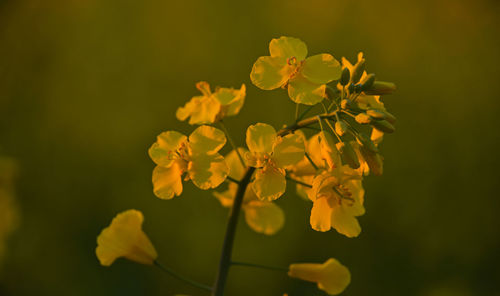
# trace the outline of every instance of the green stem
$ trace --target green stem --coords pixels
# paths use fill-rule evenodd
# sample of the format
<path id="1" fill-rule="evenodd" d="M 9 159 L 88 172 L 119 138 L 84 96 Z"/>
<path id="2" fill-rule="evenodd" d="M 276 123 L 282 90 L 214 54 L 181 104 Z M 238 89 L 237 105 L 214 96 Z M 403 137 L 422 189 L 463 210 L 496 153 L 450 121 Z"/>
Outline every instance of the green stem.
<path id="1" fill-rule="evenodd" d="M 298 103 L 296 103 L 295 117 L 295 121 L 297 121 L 299 116 L 299 112 L 300 104 Z"/>
<path id="2" fill-rule="evenodd" d="M 318 167 L 311 158 L 309 154 L 306 152 L 305 151 L 305 156 L 314 168 L 316 170 L 318 170 Z"/>
<path id="3" fill-rule="evenodd" d="M 271 266 L 264 265 L 251 263 L 234 261 L 230 264 L 237 266 L 241 266 L 252 267 L 270 270 L 281 271 L 288 272 L 288 268 Z"/>
<path id="4" fill-rule="evenodd" d="M 163 265 L 157 261 L 154 261 L 154 264 L 162 270 L 173 277 L 185 282 L 193 286 L 207 291 L 211 291 L 212 289 L 210 286 L 200 283 L 184 276 L 180 275 L 171 269 Z"/>
<path id="5" fill-rule="evenodd" d="M 227 128 L 221 119 L 219 122 L 220 127 L 222 128 L 230 144 L 234 150 L 235 150 L 238 157 L 244 168 L 245 167 L 247 166 L 243 158 L 234 142 L 229 133 Z"/>
<path id="6" fill-rule="evenodd" d="M 300 185 L 310 188 L 312 188 L 312 185 L 308 184 L 298 180 L 292 178 L 288 176 L 286 176 L 286 179 L 290 181 L 294 182 Z"/>
<path id="7" fill-rule="evenodd" d="M 240 181 L 233 178 L 229 176 L 227 176 L 226 179 L 237 184 L 241 183 L 240 182 Z"/>
<path id="8" fill-rule="evenodd" d="M 302 119 L 314 106 L 315 105 L 310 105 L 312 106 L 309 106 L 300 114 L 296 120 L 296 122 L 302 120 Z"/>

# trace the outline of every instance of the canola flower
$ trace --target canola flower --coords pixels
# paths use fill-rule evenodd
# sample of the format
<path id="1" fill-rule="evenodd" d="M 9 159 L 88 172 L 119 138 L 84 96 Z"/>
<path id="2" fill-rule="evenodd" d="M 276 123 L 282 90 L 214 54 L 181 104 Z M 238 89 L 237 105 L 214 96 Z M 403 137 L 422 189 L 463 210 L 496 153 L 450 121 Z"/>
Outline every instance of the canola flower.
<path id="1" fill-rule="evenodd" d="M 207 82 L 201 81 L 196 84 L 196 87 L 203 95 L 194 97 L 182 107 L 178 108 L 176 115 L 177 119 L 183 121 L 189 118 L 189 124 L 193 125 L 210 124 L 220 120 L 225 117 L 237 115 L 243 106 L 246 93 L 246 88 L 244 83 L 240 89 L 226 88 L 218 88 L 212 93 L 209 85 Z"/>
<path id="2" fill-rule="evenodd" d="M 181 194 L 183 189 L 182 182 L 182 176 L 186 173 L 184 180 L 192 180 L 195 185 L 199 188 L 205 190 L 219 186 L 225 179 L 229 170 L 224 159 L 218 152 L 226 143 L 226 138 L 223 132 L 213 127 L 204 125 L 199 127 L 190 134 L 189 138 L 178 132 L 174 131 L 163 132 L 157 137 L 157 141 L 153 144 L 149 150 L 149 154 L 151 158 L 157 165 L 153 172 L 153 178 L 154 192 L 156 196 L 162 199 L 170 199 Z"/>
<path id="3" fill-rule="evenodd" d="M 330 295 L 337 295 L 343 292 L 349 284 L 351 280 L 351 276 L 349 270 L 337 260 L 332 257 L 322 264 L 306 263 L 296 263 L 290 265 L 288 274 L 290 277 L 312 282 L 317 283 L 318 288 L 326 292 Z"/>
<path id="4" fill-rule="evenodd" d="M 246 141 L 249 151 L 246 155 L 248 165 L 257 168 L 254 180 L 251 185 L 257 197 L 263 200 L 274 200 L 278 198 L 285 192 L 286 184 L 286 167 L 294 165 L 302 159 L 304 155 L 304 145 L 303 140 L 299 135 L 291 134 L 282 137 L 277 135 L 275 129 L 267 124 L 259 123 L 248 127 L 246 135 Z"/>
<path id="5" fill-rule="evenodd" d="M 264 90 L 272 90 L 281 87 L 287 88 L 289 96 L 294 102 L 307 105 L 313 105 L 322 101 L 325 97 L 326 84 L 340 78 L 341 72 L 341 67 L 339 63 L 332 55 L 323 53 L 306 58 L 308 52 L 306 44 L 299 39 L 290 37 L 281 37 L 277 39 L 272 39 L 269 45 L 270 56 L 259 57 L 253 66 L 250 76 L 253 84 Z"/>
<path id="6" fill-rule="evenodd" d="M 199 82 L 195 85 L 203 95 L 194 97 L 176 111 L 176 117 L 193 125 L 200 125 L 188 137 L 176 131 L 162 132 L 148 151 L 156 166 L 153 172 L 153 193 L 161 199 L 170 199 L 183 193 L 183 181 L 191 180 L 201 190 L 214 189 L 226 181 L 226 190 L 212 192 L 223 207 L 231 208 L 215 283 L 210 287 L 180 275 L 156 261 L 157 253 L 141 227 L 143 218 L 140 212 L 132 210 L 119 214 L 98 238 L 97 256 L 103 265 L 109 265 L 117 258 L 122 257 L 144 264 L 154 264 L 167 273 L 191 285 L 210 292 L 214 296 L 223 296 L 230 268 L 235 265 L 285 272 L 291 277 L 316 283 L 318 288 L 333 296 L 342 293 L 351 282 L 350 271 L 333 257 L 322 264 L 306 263 L 295 263 L 286 268 L 233 261 L 232 252 L 240 210 L 242 211 L 247 225 L 256 232 L 268 235 L 274 234 L 284 227 L 285 213 L 274 201 L 285 194 L 287 181 L 295 182 L 297 195 L 312 202 L 309 224 L 315 231 L 325 232 L 334 229 L 340 234 L 350 238 L 360 236 L 361 228 L 357 218 L 365 213 L 364 202 L 363 176 L 383 174 L 383 158 L 379 149 L 384 136 L 395 131 L 395 117 L 387 111 L 381 96 L 394 92 L 395 84 L 377 80 L 374 74 L 365 71 L 366 61 L 362 52 L 358 54 L 358 61 L 353 65 L 344 57 L 341 65 L 331 54 L 320 54 L 307 57 L 307 46 L 300 40 L 291 36 L 272 39 L 269 45 L 270 56 L 259 57 L 253 66 L 250 77 L 253 84 L 263 90 L 286 88 L 290 99 L 297 104 L 294 122 L 277 131 L 270 124 L 258 123 L 249 126 L 246 131 L 246 142 L 248 149 L 238 148 L 222 121 L 224 117 L 238 114 L 244 103 L 246 92 L 244 83 L 240 89 L 217 88 L 212 92 L 207 82 Z M 233 149 L 225 158 L 219 153 L 228 139 Z M 307 117 L 317 104 L 323 111 Z M 302 129 L 312 129 L 318 131 L 309 136 Z M 301 104 L 309 106 L 300 113 Z M 222 130 L 210 126 L 218 123 Z"/>
<path id="7" fill-rule="evenodd" d="M 107 228 L 103 229 L 97 240 L 96 254 L 102 266 L 109 266 L 118 258 L 123 257 L 137 263 L 151 265 L 157 259 L 158 255 L 154 247 L 149 239 L 142 229 L 143 215 L 140 211 L 134 210 L 128 210 L 119 214 L 115 217 Z"/>

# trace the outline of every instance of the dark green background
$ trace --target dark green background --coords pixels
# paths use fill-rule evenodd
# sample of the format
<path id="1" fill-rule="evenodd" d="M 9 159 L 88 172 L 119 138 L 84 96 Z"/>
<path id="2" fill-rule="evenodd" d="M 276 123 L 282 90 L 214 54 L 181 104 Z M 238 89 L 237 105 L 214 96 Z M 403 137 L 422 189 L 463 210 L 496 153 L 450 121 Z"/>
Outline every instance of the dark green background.
<path id="1" fill-rule="evenodd" d="M 199 190 L 189 183 L 181 197 L 166 202 L 153 196 L 150 177 L 153 165 L 146 152 L 158 133 L 172 128 L 189 134 L 191 127 L 174 119 L 175 109 L 197 93 L 194 83 L 204 79 L 213 85 L 236 86 L 247 84 L 247 100 L 240 116 L 226 119 L 236 141 L 243 144 L 246 126 L 261 121 L 278 127 L 293 120 L 294 107 L 284 91 L 263 91 L 250 84 L 249 74 L 255 58 L 268 54 L 268 41 L 281 35 L 299 37 L 308 45 L 310 55 L 324 52 L 354 60 L 358 51 L 365 51 L 368 70 L 398 85 L 398 92 L 383 99 L 390 111 L 398 117 L 397 132 L 387 137 L 381 148 L 385 159 L 385 175 L 365 179 L 367 214 L 360 218 L 363 230 L 359 238 L 349 240 L 333 231 L 326 233 L 312 231 L 308 223 L 311 204 L 296 197 L 292 189 L 278 201 L 286 213 L 286 227 L 273 238 L 254 233 L 240 222 L 234 253 L 235 259 L 285 266 L 292 262 L 321 262 L 330 256 L 340 259 L 352 272 L 352 282 L 343 295 L 498 295 L 500 234 L 498 218 L 499 144 L 499 2 L 447 0 L 401 1 L 204 1 L 0 0 L 0 143 L 3 154 L 15 157 L 20 165 L 17 196 L 22 212 L 22 225 L 9 241 L 8 255 L 0 273 L 0 295 L 170 295 L 178 293 L 205 295 L 153 268 L 120 260 L 110 268 L 101 267 L 94 254 L 96 237 L 117 213 L 133 207 L 145 212 L 145 229 L 159 251 L 161 262 L 206 283 L 213 282 L 228 213 L 209 192 Z M 230 274 L 227 295 L 321 295 L 312 284 L 303 284 L 280 273 L 235 267 Z"/>

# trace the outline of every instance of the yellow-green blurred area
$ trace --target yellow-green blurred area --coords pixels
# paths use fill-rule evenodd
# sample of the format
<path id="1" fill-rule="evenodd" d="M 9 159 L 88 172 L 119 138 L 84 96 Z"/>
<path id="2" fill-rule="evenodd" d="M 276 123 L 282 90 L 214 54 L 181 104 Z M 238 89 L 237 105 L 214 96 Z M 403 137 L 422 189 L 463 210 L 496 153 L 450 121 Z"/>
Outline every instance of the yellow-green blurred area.
<path id="1" fill-rule="evenodd" d="M 262 91 L 251 84 L 249 74 L 253 63 L 259 56 L 268 55 L 268 42 L 278 36 L 300 37 L 308 46 L 310 55 L 325 52 L 354 61 L 359 50 L 365 52 L 367 70 L 383 80 L 397 83 L 397 93 L 382 98 L 389 111 L 398 117 L 396 133 L 386 137 L 380 149 L 385 158 L 384 176 L 365 178 L 367 213 L 359 219 L 363 230 L 359 237 L 351 240 L 334 232 L 322 233 L 313 231 L 308 223 L 312 204 L 296 196 L 293 185 L 277 202 L 286 212 L 286 226 L 273 238 L 255 233 L 240 219 L 234 250 L 235 260 L 282 266 L 295 262 L 322 262 L 334 256 L 352 271 L 352 283 L 342 295 L 397 295 L 438 296 L 500 295 L 498 284 L 500 278 L 499 177 L 499 97 L 500 7 L 498 1 L 473 0 L 375 1 L 319 1 L 194 1 L 0 0 L 0 155 L 16 159 L 15 199 L 20 211 L 17 230 L 8 236 L 0 274 L 0 295 L 206 295 L 204 291 L 197 290 L 151 267 L 120 260 L 110 267 L 101 267 L 95 255 L 96 237 L 118 212 L 135 207 L 145 214 L 144 229 L 158 250 L 161 263 L 205 283 L 213 284 L 228 213 L 208 191 L 202 191 L 187 182 L 183 195 L 167 202 L 154 197 L 150 177 L 154 165 L 146 153 L 158 133 L 174 129 L 189 134 L 194 128 L 175 119 L 175 110 L 198 92 L 193 85 L 203 79 L 213 86 L 236 87 L 247 84 L 247 99 L 240 115 L 225 121 L 236 142 L 243 145 L 246 127 L 259 121 L 279 127 L 293 121 L 295 108 L 284 90 Z M 230 272 L 227 295 L 323 295 L 314 285 L 292 280 L 281 272 L 235 267 Z"/>

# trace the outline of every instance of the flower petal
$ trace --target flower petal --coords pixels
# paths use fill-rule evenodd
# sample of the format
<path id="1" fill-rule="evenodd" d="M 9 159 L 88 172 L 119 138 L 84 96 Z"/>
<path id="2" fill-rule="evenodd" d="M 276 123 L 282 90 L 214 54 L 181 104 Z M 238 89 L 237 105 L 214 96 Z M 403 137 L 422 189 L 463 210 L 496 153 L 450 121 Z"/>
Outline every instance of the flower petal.
<path id="1" fill-rule="evenodd" d="M 325 95 L 325 90 L 326 86 L 323 84 L 317 84 L 313 83 L 301 75 L 299 74 L 289 81 L 288 88 L 288 92 L 289 96 L 294 102 L 307 105 L 314 105 L 322 101 Z"/>
<path id="2" fill-rule="evenodd" d="M 152 178 L 154 194 L 158 197 L 162 199 L 170 199 L 181 194 L 183 189 L 182 181 L 181 177 L 183 172 L 179 164 L 180 161 L 175 161 L 171 166 L 167 168 L 160 166 L 156 166 L 153 172 Z"/>
<path id="3" fill-rule="evenodd" d="M 213 154 L 220 150 L 224 146 L 226 142 L 226 138 L 224 132 L 216 128 L 204 125 L 199 127 L 190 134 L 189 138 L 189 142 L 190 152 L 192 155 L 203 154 Z"/>
<path id="4" fill-rule="evenodd" d="M 305 77 L 310 81 L 317 84 L 325 84 L 335 80 L 339 80 L 342 70 L 340 64 L 332 55 L 328 54 L 319 54 L 307 58 L 304 63 L 301 69 L 301 74 Z"/>
<path id="5" fill-rule="evenodd" d="M 219 102 L 222 106 L 221 111 L 224 113 L 223 116 L 232 116 L 238 114 L 244 103 L 246 92 L 246 88 L 244 83 L 238 91 L 232 88 L 221 88 L 213 94 L 213 98 Z"/>
<path id="6" fill-rule="evenodd" d="M 328 202 L 327 198 L 323 197 L 319 197 L 314 201 L 312 211 L 311 209 L 310 223 L 313 230 L 324 232 L 331 230 L 332 212 L 333 210 Z"/>
<path id="7" fill-rule="evenodd" d="M 226 179 L 229 169 L 223 157 L 219 154 L 210 155 L 204 154 L 198 154 L 192 158 L 188 166 L 188 172 L 191 179 L 196 186 L 203 190 L 214 188 L 218 186 Z"/>
<path id="8" fill-rule="evenodd" d="M 258 169 L 255 174 L 255 178 L 252 184 L 252 188 L 259 199 L 264 200 L 272 201 L 278 198 L 285 192 L 286 186 L 285 171 L 277 169 L 271 166 L 267 166 L 262 169 Z"/>
<path id="9" fill-rule="evenodd" d="M 245 213 L 245 219 L 247 223 L 254 231 L 268 235 L 273 235 L 283 227 L 285 219 L 283 210 L 278 206 L 274 203 L 265 201 L 254 200 L 244 205 L 243 209 Z"/>
<path id="10" fill-rule="evenodd" d="M 277 137 L 275 129 L 270 125 L 262 123 L 257 123 L 257 124 L 249 126 L 246 132 L 246 142 L 250 152 L 257 153 L 271 153 L 272 149 Z"/>
<path id="11" fill-rule="evenodd" d="M 275 162 L 277 167 L 283 168 L 287 166 L 293 165 L 297 163 L 304 158 L 305 152 L 305 146 L 303 140 L 299 135 L 294 134 L 290 134 L 283 137 L 279 137 L 275 143 L 273 149 L 273 158 Z"/>
<path id="12" fill-rule="evenodd" d="M 213 194 L 219 201 L 223 207 L 230 208 L 233 204 L 238 185 L 234 183 L 230 183 L 227 190 L 222 192 L 220 192 L 214 191 Z"/>
<path id="13" fill-rule="evenodd" d="M 269 50 L 272 57 L 279 57 L 287 59 L 290 58 L 295 57 L 298 62 L 304 60 L 307 55 L 307 47 L 305 43 L 298 38 L 288 37 L 283 36 L 277 39 L 276 38 L 272 39 L 269 45 Z"/>
<path id="14" fill-rule="evenodd" d="M 190 101 L 186 103 L 184 107 L 177 108 L 176 116 L 178 120 L 183 121 L 189 117 L 189 124 L 193 125 L 208 124 L 216 122 L 216 118 L 221 109 L 221 105 L 218 101 L 211 97 L 197 96 L 198 97 L 193 97 Z"/>
<path id="15" fill-rule="evenodd" d="M 143 264 L 152 264 L 158 255 L 150 240 L 142 230 L 143 217 L 142 213 L 136 210 L 129 210 L 119 214 L 112 220 L 111 225 L 103 230 L 97 239 L 97 243 L 96 254 L 101 264 L 105 266 L 110 266 L 118 257 L 124 257 L 132 261 Z"/>
<path id="16" fill-rule="evenodd" d="M 286 59 L 278 57 L 263 56 L 258 58 L 254 64 L 250 76 L 251 80 L 253 84 L 261 89 L 266 90 L 270 90 L 278 88 L 284 85 L 288 80 L 294 69 L 294 68 L 286 63 Z"/>
<path id="17" fill-rule="evenodd" d="M 339 207 L 335 207 L 331 216 L 331 221 L 332 227 L 336 229 L 339 233 L 351 238 L 356 237 L 360 234 L 361 228 L 355 216 L 354 216 L 346 210 L 344 206 Z"/>
<path id="18" fill-rule="evenodd" d="M 329 168 L 333 168 L 337 167 L 341 165 L 341 161 L 340 154 L 336 147 L 336 144 L 333 138 L 332 134 L 322 131 L 319 133 L 320 137 L 320 149 L 322 158 L 325 159 L 329 167 Z"/>
<path id="19" fill-rule="evenodd" d="M 148 151 L 149 155 L 154 162 L 158 165 L 169 167 L 172 163 L 177 157 L 174 156 L 176 150 L 180 148 L 182 144 L 186 142 L 187 137 L 180 133 L 175 131 L 168 131 L 164 132 L 157 136 L 157 141 L 152 145 Z"/>
<path id="20" fill-rule="evenodd" d="M 225 156 L 225 159 L 227 164 L 229 168 L 229 173 L 228 175 L 232 178 L 238 180 L 242 179 L 245 173 L 245 168 L 241 162 L 238 155 L 237 156 L 236 150 L 233 150 Z M 244 157 L 248 151 L 244 148 L 238 148 L 238 150 L 241 156 Z"/>

